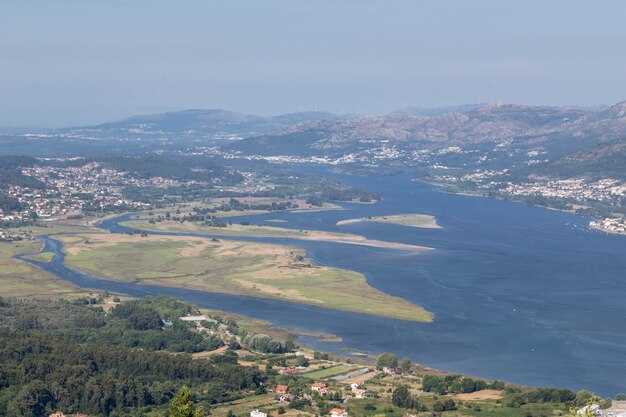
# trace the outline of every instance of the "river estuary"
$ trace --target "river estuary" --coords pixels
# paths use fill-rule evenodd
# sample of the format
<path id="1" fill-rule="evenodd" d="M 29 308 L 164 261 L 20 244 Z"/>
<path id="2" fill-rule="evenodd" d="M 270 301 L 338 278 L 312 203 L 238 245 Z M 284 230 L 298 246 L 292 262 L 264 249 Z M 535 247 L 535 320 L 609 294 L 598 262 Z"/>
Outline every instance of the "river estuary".
<path id="1" fill-rule="evenodd" d="M 60 242 L 44 236 L 45 250 L 58 254 L 50 264 L 28 261 L 79 286 L 120 292 L 135 296 L 162 294 L 183 298 L 199 305 L 267 320 L 277 325 L 306 331 L 339 335 L 343 341 L 334 343 L 307 338 L 305 342 L 322 350 L 333 351 L 346 348 L 372 353 L 390 351 L 431 367 L 534 386 L 564 386 L 574 389 L 587 388 L 605 396 L 626 391 L 626 237 L 605 234 L 587 229 L 588 217 L 490 199 L 447 194 L 432 186 L 412 181 L 408 176 L 400 176 L 372 178 L 344 176 L 337 178 L 358 188 L 378 191 L 384 197 L 378 204 L 343 204 L 345 209 L 313 212 L 276 212 L 232 219 L 285 227 L 347 232 L 381 240 L 427 246 L 436 250 L 419 253 L 335 243 L 282 239 L 245 239 L 289 244 L 304 248 L 310 258 L 319 264 L 355 270 L 364 274 L 371 285 L 390 294 L 405 298 L 435 313 L 434 323 L 415 323 L 330 310 L 278 301 L 118 282 L 85 275 L 66 268 Z M 340 220 L 401 213 L 422 213 L 435 215 L 442 229 L 421 229 L 389 224 L 365 222 L 336 226 Z M 128 216 L 103 222 L 100 226 L 114 232 L 126 230 L 118 224 Z"/>

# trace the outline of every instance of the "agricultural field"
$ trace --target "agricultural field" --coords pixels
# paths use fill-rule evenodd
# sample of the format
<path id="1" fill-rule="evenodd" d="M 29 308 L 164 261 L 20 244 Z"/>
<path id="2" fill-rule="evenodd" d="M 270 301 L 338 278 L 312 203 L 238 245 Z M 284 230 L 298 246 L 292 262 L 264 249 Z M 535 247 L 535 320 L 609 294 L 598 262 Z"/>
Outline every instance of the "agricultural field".
<path id="1" fill-rule="evenodd" d="M 329 368 L 314 370 L 316 371 L 302 373 L 302 375 L 306 377 L 311 379 L 318 380 L 332 377 L 348 373 L 356 370 L 361 367 L 357 367 L 348 365 L 336 365 L 338 366 L 327 367 Z"/>

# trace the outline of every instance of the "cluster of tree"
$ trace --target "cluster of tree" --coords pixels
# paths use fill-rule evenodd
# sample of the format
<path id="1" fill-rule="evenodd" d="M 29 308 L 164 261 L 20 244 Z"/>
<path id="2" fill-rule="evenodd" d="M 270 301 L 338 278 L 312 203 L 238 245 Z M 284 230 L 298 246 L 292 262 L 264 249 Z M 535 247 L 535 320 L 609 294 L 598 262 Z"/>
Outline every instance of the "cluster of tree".
<path id="1" fill-rule="evenodd" d="M 396 355 L 388 352 L 378 355 L 376 366 L 377 370 L 381 370 L 384 368 L 394 369 L 398 367 L 399 363 Z"/>
<path id="2" fill-rule="evenodd" d="M 272 338 L 271 336 L 263 334 L 258 334 L 252 335 L 248 334 L 242 340 L 242 346 L 251 350 L 263 353 L 281 353 L 290 352 L 295 349 L 295 345 L 290 341 L 283 342 Z"/>
<path id="3" fill-rule="evenodd" d="M 486 389 L 492 389 L 501 390 L 505 388 L 504 382 L 496 381 L 489 383 L 482 380 L 475 380 L 469 377 L 458 375 L 447 375 L 444 377 L 439 377 L 432 375 L 425 375 L 422 380 L 422 389 L 426 392 L 434 392 L 440 395 L 444 395 L 448 393 L 470 393 Z"/>
<path id="4" fill-rule="evenodd" d="M 159 215 L 155 218 L 151 218 L 148 223 L 154 224 L 166 220 L 170 221 L 175 221 L 183 223 L 187 221 L 201 223 L 206 226 L 213 227 L 225 227 L 228 225 L 219 218 L 213 215 L 200 214 L 196 213 L 184 215 L 183 216 L 177 215 L 172 216 L 169 212 L 164 216 Z"/>
<path id="5" fill-rule="evenodd" d="M 55 410 L 86 413 L 96 416 L 126 415 L 131 410 L 149 411 L 151 407 L 166 406 L 178 388 L 185 384 L 198 387 L 196 395 L 201 403 L 210 404 L 238 398 L 242 389 L 257 389 L 264 380 L 257 368 L 243 367 L 229 361 L 193 361 L 190 355 L 177 355 L 110 345 L 105 343 L 91 343 L 81 344 L 69 339 L 52 335 L 25 331 L 13 331 L 2 329 L 0 333 L 0 414 L 18 417 L 42 417 Z"/>
<path id="6" fill-rule="evenodd" d="M 213 209 L 207 209 L 210 210 L 216 210 L 213 212 L 222 211 L 245 211 L 254 210 L 273 211 L 277 211 L 284 210 L 297 207 L 297 205 L 289 201 L 266 203 L 253 204 L 240 202 L 240 201 L 234 198 L 231 198 L 228 203 L 217 206 Z"/>
<path id="7" fill-rule="evenodd" d="M 94 303 L 89 299 L 80 299 L 75 301 L 23 300 L 6 299 L 0 305 L 0 329 L 31 331 L 36 331 L 40 334 L 52 334 L 59 335 L 80 343 L 100 343 L 156 350 L 168 350 L 178 352 L 195 352 L 215 349 L 223 344 L 220 337 L 197 333 L 190 324 L 177 319 L 194 311 L 194 305 L 163 297 L 149 297 L 139 300 L 125 302 L 117 306 L 107 316 L 97 304 L 97 299 L 93 297 Z M 164 326 L 164 320 L 171 320 L 172 326 Z"/>
<path id="8" fill-rule="evenodd" d="M 453 411 L 457 409 L 457 406 L 453 399 L 447 399 L 443 401 L 437 401 L 432 405 L 432 409 L 434 412 L 438 412 Z"/>
<path id="9" fill-rule="evenodd" d="M 348 201 L 357 200 L 361 202 L 367 202 L 378 201 L 382 198 L 379 193 L 372 191 L 343 187 L 334 187 L 330 188 L 326 188 L 319 193 L 309 195 L 306 200 L 306 203 L 316 206 L 320 206 L 329 201 Z"/>
<path id="10" fill-rule="evenodd" d="M 319 360 L 329 360 L 330 358 L 329 354 L 317 351 L 315 351 L 314 354 L 314 359 Z"/>
<path id="11" fill-rule="evenodd" d="M 576 392 L 563 388 L 545 387 L 523 392 L 519 389 L 512 387 L 506 387 L 509 394 L 506 406 L 509 407 L 518 408 L 525 404 L 534 403 L 562 403 L 576 408 L 580 408 L 590 403 L 594 403 L 598 404 L 603 408 L 607 408 L 611 406 L 611 400 L 598 397 L 587 390 L 583 390 Z"/>
<path id="12" fill-rule="evenodd" d="M 392 404 L 398 407 L 414 410 L 420 411 L 427 411 L 427 407 L 423 404 L 419 402 L 418 398 L 410 393 L 409 389 L 406 385 L 402 385 L 396 388 L 395 388 L 392 394 Z"/>

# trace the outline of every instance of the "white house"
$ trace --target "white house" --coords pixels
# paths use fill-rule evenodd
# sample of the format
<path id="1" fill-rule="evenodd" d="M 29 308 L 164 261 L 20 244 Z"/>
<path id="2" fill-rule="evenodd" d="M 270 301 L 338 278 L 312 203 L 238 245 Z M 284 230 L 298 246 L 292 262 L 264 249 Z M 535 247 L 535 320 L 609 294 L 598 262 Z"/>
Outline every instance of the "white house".
<path id="1" fill-rule="evenodd" d="M 254 410 L 250 412 L 250 417 L 266 417 L 268 416 L 267 413 L 264 413 L 260 411 L 257 409 Z"/>

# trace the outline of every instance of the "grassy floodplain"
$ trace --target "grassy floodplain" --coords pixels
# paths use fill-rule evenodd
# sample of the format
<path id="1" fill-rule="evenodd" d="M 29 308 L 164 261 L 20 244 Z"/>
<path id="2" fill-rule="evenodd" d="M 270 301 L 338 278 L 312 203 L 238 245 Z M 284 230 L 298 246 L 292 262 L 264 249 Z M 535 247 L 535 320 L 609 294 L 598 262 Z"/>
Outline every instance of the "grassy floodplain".
<path id="1" fill-rule="evenodd" d="M 436 221 L 435 217 L 431 215 L 419 214 L 396 214 L 398 215 L 378 216 L 344 220 L 337 222 L 337 225 L 342 225 L 363 222 L 370 222 L 387 223 L 420 228 L 440 228 Z"/>
<path id="2" fill-rule="evenodd" d="M 304 251 L 288 246 L 263 243 L 235 241 L 216 241 L 211 239 L 183 236 L 147 236 L 98 233 L 60 236 L 65 245 L 67 265 L 85 272 L 109 278 L 142 283 L 286 300 L 328 308 L 414 321 L 432 321 L 432 314 L 422 308 L 407 301 L 384 293 L 368 285 L 363 275 L 352 271 L 327 267 L 317 267 L 304 258 Z"/>
<path id="3" fill-rule="evenodd" d="M 24 240 L 26 241 L 8 242 L 0 242 L 0 295 L 4 297 L 47 297 L 76 296 L 80 294 L 80 291 L 72 285 L 24 261 L 12 257 L 16 255 L 36 252 L 42 248 L 41 242 L 33 240 Z"/>

